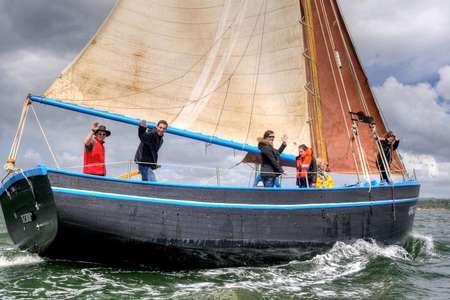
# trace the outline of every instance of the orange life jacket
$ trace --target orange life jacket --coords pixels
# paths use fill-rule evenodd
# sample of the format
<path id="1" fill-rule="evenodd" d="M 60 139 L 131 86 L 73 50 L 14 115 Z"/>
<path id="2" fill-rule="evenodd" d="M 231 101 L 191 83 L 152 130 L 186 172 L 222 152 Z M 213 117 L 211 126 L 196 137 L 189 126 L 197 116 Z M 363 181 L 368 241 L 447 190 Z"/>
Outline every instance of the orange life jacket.
<path id="1" fill-rule="evenodd" d="M 91 151 L 86 151 L 86 147 L 84 153 L 84 162 L 83 173 L 88 174 L 104 176 L 106 175 L 105 158 L 105 151 L 103 143 L 94 138 L 94 143 L 93 147 Z"/>
<path id="2" fill-rule="evenodd" d="M 305 157 L 297 156 L 296 160 L 297 172 L 297 178 L 304 178 L 306 177 L 310 167 L 312 160 L 313 155 L 312 150 L 313 149 L 307 148 L 305 151 Z"/>

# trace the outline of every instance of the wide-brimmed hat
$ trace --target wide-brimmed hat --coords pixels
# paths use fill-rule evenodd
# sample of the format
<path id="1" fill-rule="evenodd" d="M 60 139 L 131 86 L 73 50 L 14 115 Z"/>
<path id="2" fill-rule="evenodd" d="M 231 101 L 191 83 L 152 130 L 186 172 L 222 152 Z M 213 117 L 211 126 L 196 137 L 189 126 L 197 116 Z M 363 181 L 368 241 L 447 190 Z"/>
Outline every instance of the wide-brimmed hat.
<path id="1" fill-rule="evenodd" d="M 110 136 L 111 132 L 109 130 L 108 131 L 104 125 L 100 125 L 95 131 L 94 134 L 96 134 L 100 131 L 102 131 L 106 133 L 106 136 Z"/>

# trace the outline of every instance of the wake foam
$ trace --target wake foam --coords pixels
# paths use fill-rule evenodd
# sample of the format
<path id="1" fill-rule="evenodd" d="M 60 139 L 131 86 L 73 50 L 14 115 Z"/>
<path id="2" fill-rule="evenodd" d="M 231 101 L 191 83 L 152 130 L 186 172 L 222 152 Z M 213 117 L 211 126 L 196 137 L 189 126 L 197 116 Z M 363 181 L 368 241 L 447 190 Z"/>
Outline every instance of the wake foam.
<path id="1" fill-rule="evenodd" d="M 414 259 L 419 258 L 428 257 L 432 257 L 436 256 L 434 242 L 432 236 L 426 236 L 418 233 L 412 232 L 407 239 L 403 245 L 406 250 Z"/>
<path id="2" fill-rule="evenodd" d="M 43 262 L 43 259 L 36 255 L 26 254 L 22 254 L 16 255 L 4 255 L 7 254 L 3 252 L 3 253 L 0 254 L 0 268 L 22 265 L 34 264 Z"/>

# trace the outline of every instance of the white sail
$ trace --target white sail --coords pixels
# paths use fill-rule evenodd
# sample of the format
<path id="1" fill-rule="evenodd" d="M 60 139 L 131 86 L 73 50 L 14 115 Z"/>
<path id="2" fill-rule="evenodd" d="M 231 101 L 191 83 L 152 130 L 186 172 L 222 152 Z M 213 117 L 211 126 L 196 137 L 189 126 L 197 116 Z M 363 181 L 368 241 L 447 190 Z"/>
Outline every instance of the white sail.
<path id="1" fill-rule="evenodd" d="M 299 22 L 301 13 L 298 0 L 123 0 L 117 2 L 111 14 L 77 59 L 59 76 L 46 92 L 44 96 L 132 117 L 154 121 L 165 118 L 172 126 L 255 146 L 259 137 L 268 129 L 274 130 L 278 138 L 287 133 L 291 141 L 310 144 L 310 134 L 308 119 L 307 95 L 304 87 L 306 82 L 302 26 Z M 295 146 L 291 143 L 286 153 L 296 154 Z"/>

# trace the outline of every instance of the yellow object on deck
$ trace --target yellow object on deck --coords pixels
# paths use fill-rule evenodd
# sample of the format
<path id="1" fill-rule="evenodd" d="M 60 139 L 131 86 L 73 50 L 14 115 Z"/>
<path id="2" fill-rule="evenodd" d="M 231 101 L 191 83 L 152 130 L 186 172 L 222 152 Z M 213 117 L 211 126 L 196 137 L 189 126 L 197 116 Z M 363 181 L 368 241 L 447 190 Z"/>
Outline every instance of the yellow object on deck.
<path id="1" fill-rule="evenodd" d="M 117 178 L 121 178 L 121 179 L 133 177 L 138 175 L 141 173 L 137 170 L 132 170 L 132 171 L 124 173 L 118 176 L 117 177 Z"/>
<path id="2" fill-rule="evenodd" d="M 318 174 L 316 182 L 316 187 L 319 188 L 331 188 L 335 185 L 334 184 L 332 177 L 329 174 L 325 173 L 321 174 L 323 175 Z"/>

